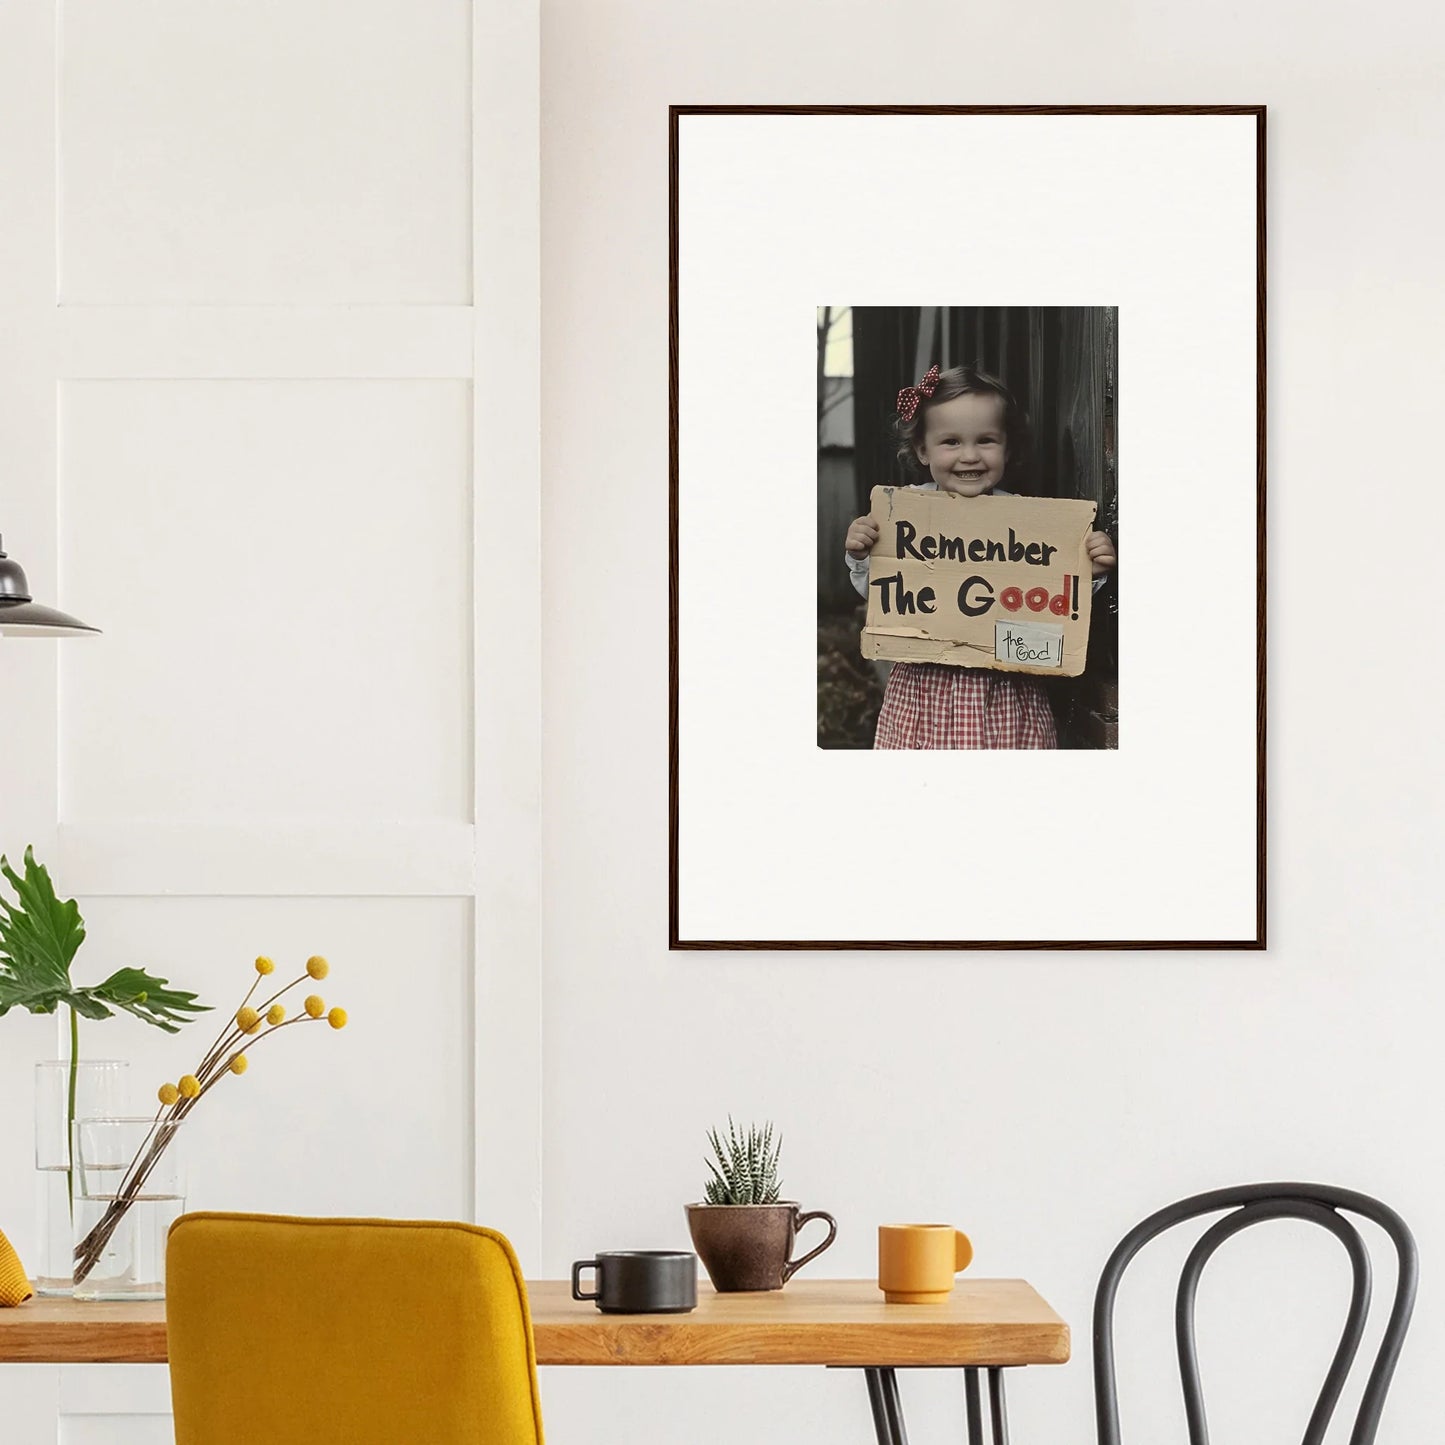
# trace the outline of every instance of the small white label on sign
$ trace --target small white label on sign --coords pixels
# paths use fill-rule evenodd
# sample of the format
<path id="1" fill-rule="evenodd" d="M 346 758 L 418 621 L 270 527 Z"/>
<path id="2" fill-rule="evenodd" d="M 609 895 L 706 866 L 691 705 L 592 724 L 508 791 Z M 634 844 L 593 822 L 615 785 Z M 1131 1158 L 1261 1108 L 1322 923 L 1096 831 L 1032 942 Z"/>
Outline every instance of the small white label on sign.
<path id="1" fill-rule="evenodd" d="M 1063 664 L 1064 628 L 1059 625 L 1024 622 L 997 622 L 995 626 L 995 656 L 997 661 L 1040 667 L 1061 668 Z"/>

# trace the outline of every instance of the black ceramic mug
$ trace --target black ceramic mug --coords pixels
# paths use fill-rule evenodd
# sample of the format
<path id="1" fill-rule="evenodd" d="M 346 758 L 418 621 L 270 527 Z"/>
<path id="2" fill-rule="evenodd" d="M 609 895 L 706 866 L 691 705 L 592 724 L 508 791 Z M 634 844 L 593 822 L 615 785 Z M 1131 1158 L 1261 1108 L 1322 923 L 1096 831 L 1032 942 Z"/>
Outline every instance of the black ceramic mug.
<path id="1" fill-rule="evenodd" d="M 600 1311 L 616 1313 L 686 1313 L 696 1307 L 696 1255 L 689 1252 L 663 1251 L 599 1251 L 594 1258 L 573 1263 L 571 1278 L 573 1299 L 596 1302 Z M 581 1273 L 589 1268 L 595 1271 L 595 1290 L 589 1294 L 581 1289 Z"/>

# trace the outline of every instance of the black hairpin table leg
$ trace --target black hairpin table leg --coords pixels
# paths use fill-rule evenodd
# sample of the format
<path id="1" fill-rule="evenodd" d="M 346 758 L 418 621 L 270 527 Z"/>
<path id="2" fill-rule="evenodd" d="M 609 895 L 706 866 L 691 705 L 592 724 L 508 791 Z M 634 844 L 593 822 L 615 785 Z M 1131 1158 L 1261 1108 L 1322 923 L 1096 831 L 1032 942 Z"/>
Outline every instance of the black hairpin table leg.
<path id="1" fill-rule="evenodd" d="M 965 1367 L 964 1374 L 967 1427 L 967 1445 L 1009 1445 L 1003 1368 L 987 1367 L 991 1440 L 986 1443 L 980 1371 L 982 1367 Z M 864 1372 L 878 1445 L 908 1445 L 895 1368 L 890 1367 L 865 1367 Z"/>
<path id="2" fill-rule="evenodd" d="M 968 1445 L 984 1445 L 983 1425 L 978 1367 L 966 1367 L 964 1374 Z"/>
<path id="3" fill-rule="evenodd" d="M 1009 1441 L 1004 1386 L 1004 1372 L 1002 1368 L 993 1367 L 989 1369 L 989 1386 L 993 1445 L 1009 1445 Z"/>
<path id="4" fill-rule="evenodd" d="M 890 1367 L 869 1367 L 864 1370 L 872 1410 L 878 1445 L 908 1445 L 895 1370 Z"/>
<path id="5" fill-rule="evenodd" d="M 1009 1439 L 1004 1388 L 1004 1370 L 1000 1367 L 989 1367 L 988 1372 L 991 1445 L 1008 1445 Z M 969 1367 L 964 1370 L 968 1445 L 984 1445 L 983 1411 L 978 1367 Z"/>

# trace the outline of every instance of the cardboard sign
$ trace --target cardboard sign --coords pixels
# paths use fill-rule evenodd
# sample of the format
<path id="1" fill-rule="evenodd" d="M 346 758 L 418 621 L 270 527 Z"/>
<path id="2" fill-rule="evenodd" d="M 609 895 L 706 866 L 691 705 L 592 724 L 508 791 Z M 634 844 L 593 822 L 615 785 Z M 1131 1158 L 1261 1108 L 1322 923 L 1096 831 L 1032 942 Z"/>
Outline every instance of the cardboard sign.
<path id="1" fill-rule="evenodd" d="M 1086 668 L 1093 572 L 1084 546 L 1096 512 L 1094 502 L 988 495 L 968 499 L 940 491 L 877 486 L 871 493 L 870 513 L 882 530 L 870 556 L 867 619 L 861 638 L 864 658 L 937 663 L 1045 675 L 1077 676 Z"/>

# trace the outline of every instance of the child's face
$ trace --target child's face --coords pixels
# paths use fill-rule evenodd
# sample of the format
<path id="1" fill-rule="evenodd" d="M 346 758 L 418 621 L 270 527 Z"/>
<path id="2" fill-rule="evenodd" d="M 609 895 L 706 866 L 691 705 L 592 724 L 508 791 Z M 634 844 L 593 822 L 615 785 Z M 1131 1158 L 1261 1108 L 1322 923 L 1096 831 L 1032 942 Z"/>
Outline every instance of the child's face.
<path id="1" fill-rule="evenodd" d="M 932 479 L 941 490 L 972 498 L 991 491 L 1003 477 L 1007 456 L 1003 399 L 991 393 L 967 393 L 930 407 L 926 413 L 924 439 L 916 449 L 919 461 L 928 468 Z"/>

